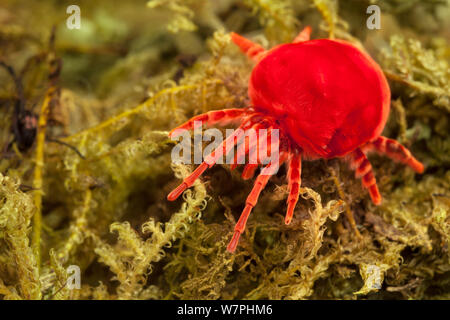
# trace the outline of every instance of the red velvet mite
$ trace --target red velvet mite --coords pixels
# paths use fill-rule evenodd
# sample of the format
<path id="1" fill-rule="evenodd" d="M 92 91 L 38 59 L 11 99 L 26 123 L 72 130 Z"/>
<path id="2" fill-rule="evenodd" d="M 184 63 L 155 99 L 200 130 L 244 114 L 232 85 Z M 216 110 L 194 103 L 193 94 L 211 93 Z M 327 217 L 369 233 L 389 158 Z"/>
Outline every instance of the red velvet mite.
<path id="1" fill-rule="evenodd" d="M 301 179 L 301 160 L 327 159 L 345 157 L 355 170 L 357 177 L 361 177 L 363 186 L 367 188 L 374 204 L 380 204 L 381 199 L 371 165 L 365 154 L 370 151 L 375 151 L 407 165 L 418 173 L 422 173 L 425 167 L 411 155 L 409 150 L 396 141 L 382 136 L 381 133 L 386 123 L 390 108 L 390 87 L 380 67 L 370 56 L 346 41 L 325 39 L 310 40 L 311 27 L 306 27 L 291 43 L 279 45 L 267 51 L 257 44 L 235 33 L 231 34 L 232 40 L 247 56 L 256 62 L 251 74 L 248 91 L 252 107 L 241 109 L 228 109 L 213 111 L 194 117 L 176 129 L 192 129 L 195 121 L 201 121 L 207 125 L 237 123 L 242 129 L 255 128 L 265 128 L 269 130 L 279 129 L 279 163 L 287 162 L 288 167 L 287 176 L 289 193 L 285 223 L 289 224 L 292 219 L 295 206 L 299 198 Z M 231 253 L 235 250 L 251 210 L 256 204 L 260 193 L 266 185 L 271 175 L 261 173 L 256 179 L 253 188 L 246 201 L 246 205 L 235 227 L 234 234 L 227 248 Z M 237 137 L 229 137 L 179 186 L 168 195 L 168 200 L 172 201 L 179 197 L 207 169 L 215 164 L 211 157 L 224 152 L 223 144 L 236 142 Z M 242 175 L 245 180 L 251 178 L 259 164 L 246 164 Z M 259 151 L 257 144 L 244 148 L 247 154 Z M 258 163 L 262 165 L 262 160 L 258 157 Z"/>

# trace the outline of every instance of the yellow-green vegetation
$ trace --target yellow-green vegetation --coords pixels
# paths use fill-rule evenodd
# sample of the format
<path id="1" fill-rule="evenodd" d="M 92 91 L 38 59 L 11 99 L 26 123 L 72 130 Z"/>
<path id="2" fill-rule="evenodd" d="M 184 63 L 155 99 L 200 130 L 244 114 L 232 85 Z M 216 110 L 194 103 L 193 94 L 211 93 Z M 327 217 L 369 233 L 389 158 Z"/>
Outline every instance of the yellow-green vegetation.
<path id="1" fill-rule="evenodd" d="M 66 5 L 53 1 L 4 0 L 0 6 L 0 296 L 5 299 L 434 299 L 450 299 L 450 6 L 448 1 L 227 0 L 127 1 L 80 1 L 82 28 L 77 30 L 66 29 Z M 346 163 L 339 160 L 303 162 L 302 195 L 290 226 L 283 224 L 287 191 L 284 168 L 271 180 L 252 213 L 235 255 L 225 249 L 253 182 L 240 179 L 240 172 L 223 165 L 210 170 L 174 204 L 166 200 L 167 195 L 194 167 L 186 165 L 171 165 L 170 150 L 175 143 L 168 139 L 168 131 L 194 115 L 213 109 L 243 107 L 248 103 L 247 82 L 253 64 L 230 42 L 229 31 L 238 32 L 268 46 L 291 40 L 304 25 L 313 26 L 313 38 L 335 37 L 350 40 L 370 53 L 379 62 L 388 77 L 392 91 L 392 110 L 384 135 L 402 141 L 428 168 L 421 177 L 399 164 L 378 156 L 371 157 L 383 199 L 382 205 L 375 207 Z M 382 30 L 366 29 L 366 8 L 373 3 L 381 7 Z M 81 269 L 81 289 L 71 289 L 66 285 L 71 264 Z"/>

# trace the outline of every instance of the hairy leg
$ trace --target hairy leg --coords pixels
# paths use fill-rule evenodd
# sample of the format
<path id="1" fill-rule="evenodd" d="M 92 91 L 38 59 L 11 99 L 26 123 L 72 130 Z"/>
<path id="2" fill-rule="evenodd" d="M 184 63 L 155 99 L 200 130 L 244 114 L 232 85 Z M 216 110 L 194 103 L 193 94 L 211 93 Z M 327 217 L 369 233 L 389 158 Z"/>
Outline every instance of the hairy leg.
<path id="1" fill-rule="evenodd" d="M 245 181 L 246 180 L 253 178 L 256 171 L 259 165 L 257 164 L 252 164 L 248 163 L 250 164 L 246 164 L 242 173 L 242 177 Z"/>
<path id="2" fill-rule="evenodd" d="M 176 136 L 176 130 L 192 130 L 194 127 L 194 122 L 198 121 L 209 126 L 219 123 L 225 125 L 231 122 L 237 122 L 242 120 L 242 117 L 246 115 L 250 111 L 246 108 L 243 109 L 239 108 L 233 109 L 227 109 L 210 111 L 206 113 L 195 116 L 190 119 L 186 122 L 174 129 L 169 133 L 169 137 Z"/>
<path id="3" fill-rule="evenodd" d="M 310 37 L 312 30 L 310 26 L 306 26 L 297 36 L 294 40 L 293 43 L 298 43 L 310 40 Z"/>
<path id="4" fill-rule="evenodd" d="M 250 58 L 255 61 L 258 61 L 262 55 L 265 51 L 265 49 L 261 46 L 259 44 L 255 43 L 248 39 L 239 35 L 239 34 L 232 32 L 231 34 L 231 38 L 232 40 L 241 50 L 244 53 Z"/>
<path id="5" fill-rule="evenodd" d="M 368 190 L 371 197 L 373 203 L 377 205 L 381 203 L 382 198 L 377 187 L 376 180 L 373 174 L 372 167 L 369 161 L 366 156 L 361 150 L 358 148 L 350 154 L 350 159 L 352 167 L 355 169 L 355 177 L 361 177 L 362 181 L 362 185 Z"/>
<path id="6" fill-rule="evenodd" d="M 256 170 L 260 164 L 264 164 L 264 162 L 267 158 L 267 147 L 270 147 L 269 152 L 271 151 L 270 149 L 276 147 L 276 146 L 269 145 L 267 144 L 270 139 L 271 142 L 271 132 L 272 126 L 266 129 L 270 130 L 268 134 L 265 138 L 266 142 L 260 149 L 260 141 L 263 137 L 258 136 L 258 142 L 250 146 L 248 153 L 249 157 L 249 163 L 246 164 L 242 173 L 242 179 L 247 180 L 253 178 Z M 278 149 L 280 153 L 280 147 L 278 143 Z"/>
<path id="7" fill-rule="evenodd" d="M 246 154 L 250 154 L 250 151 L 254 150 L 258 145 L 259 133 L 259 129 L 265 128 L 264 124 L 260 123 L 255 123 L 251 125 L 249 129 L 245 129 L 245 136 L 238 142 L 238 146 L 237 151 L 234 157 L 234 161 L 231 166 L 231 170 L 234 170 L 239 164 L 243 164 L 245 161 Z M 250 138 L 248 130 L 254 130 L 254 134 Z M 251 153 L 249 160 L 253 155 Z"/>
<path id="8" fill-rule="evenodd" d="M 285 219 L 285 224 L 290 224 L 292 219 L 295 207 L 298 201 L 300 191 L 301 179 L 301 155 L 294 152 L 291 156 L 289 163 L 289 167 L 287 176 L 288 180 L 289 195 L 287 201 L 287 211 Z"/>
<path id="9" fill-rule="evenodd" d="M 197 167 L 189 176 L 185 178 L 181 184 L 170 193 L 167 198 L 169 201 L 173 201 L 177 199 L 186 189 L 192 186 L 194 182 L 198 179 L 205 170 L 212 167 L 217 161 L 225 152 L 226 146 L 231 144 L 234 146 L 244 132 L 245 131 L 237 129 L 237 130 L 220 144 L 210 155 L 206 156 L 204 162 Z"/>
<path id="10" fill-rule="evenodd" d="M 253 178 L 256 171 L 259 165 L 257 157 L 258 149 L 258 144 L 254 144 L 256 145 L 251 146 L 249 152 L 249 163 L 246 164 L 242 173 L 242 177 L 245 181 L 246 180 Z M 255 163 L 251 163 L 251 159 L 255 160 L 256 159 Z"/>
<path id="11" fill-rule="evenodd" d="M 385 154 L 390 158 L 394 160 L 402 163 L 409 166 L 418 173 L 423 173 L 424 169 L 423 164 L 416 159 L 411 153 L 408 149 L 395 140 L 380 136 L 375 140 L 366 145 L 365 147 L 368 151 L 373 150 L 381 154 Z"/>
<path id="12" fill-rule="evenodd" d="M 230 252 L 234 252 L 237 246 L 240 236 L 243 232 L 248 218 L 253 208 L 256 204 L 258 200 L 259 196 L 261 192 L 265 187 L 270 178 L 276 172 L 272 172 L 269 174 L 265 174 L 261 173 L 256 179 L 252 190 L 247 198 L 245 207 L 234 229 L 234 233 L 232 239 L 226 249 Z M 271 163 L 265 168 L 267 168 L 273 164 Z M 280 165 L 283 160 L 285 159 L 280 159 Z"/>
<path id="13" fill-rule="evenodd" d="M 236 168 L 239 164 L 243 162 L 245 156 L 248 155 L 249 162 L 246 164 L 242 173 L 242 178 L 246 180 L 253 178 L 255 172 L 259 165 L 264 164 L 263 160 L 267 159 L 267 147 L 272 148 L 276 146 L 267 145 L 267 141 L 271 141 L 271 130 L 273 129 L 271 126 L 267 127 L 266 125 L 261 123 L 257 123 L 252 127 L 256 132 L 256 139 L 248 139 L 248 135 L 245 136 L 246 142 L 241 141 L 241 143 L 245 143 L 245 145 L 241 146 L 235 156 L 234 162 L 231 166 L 232 170 Z M 260 137 L 259 133 L 259 129 L 268 129 L 268 134 L 264 137 Z M 266 144 L 263 144 L 260 149 L 260 139 L 264 138 L 266 139 Z"/>

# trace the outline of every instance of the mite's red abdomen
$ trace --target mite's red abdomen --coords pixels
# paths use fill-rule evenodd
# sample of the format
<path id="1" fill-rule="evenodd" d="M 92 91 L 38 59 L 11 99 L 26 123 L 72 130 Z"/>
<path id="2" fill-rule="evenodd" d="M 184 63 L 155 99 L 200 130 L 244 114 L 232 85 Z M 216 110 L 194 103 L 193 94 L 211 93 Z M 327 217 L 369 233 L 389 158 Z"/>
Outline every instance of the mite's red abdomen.
<path id="1" fill-rule="evenodd" d="M 285 44 L 277 47 L 270 51 L 253 69 L 249 85 L 249 94 L 255 109 L 274 116 L 283 122 L 282 126 L 307 156 L 329 158 L 345 155 L 361 145 L 379 136 L 384 127 L 389 113 L 390 93 L 388 84 L 379 66 L 366 54 L 347 42 L 323 39 L 299 43 Z"/>

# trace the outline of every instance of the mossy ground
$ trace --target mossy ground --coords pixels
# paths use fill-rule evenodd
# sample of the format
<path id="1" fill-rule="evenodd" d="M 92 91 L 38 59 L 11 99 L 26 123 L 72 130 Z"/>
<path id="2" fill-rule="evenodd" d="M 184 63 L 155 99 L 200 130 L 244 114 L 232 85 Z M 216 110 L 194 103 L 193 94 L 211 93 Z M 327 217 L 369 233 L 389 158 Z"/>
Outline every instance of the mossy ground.
<path id="1" fill-rule="evenodd" d="M 340 1 L 210 0 L 96 1 L 80 1 L 82 29 L 69 31 L 65 24 L 67 3 L 52 1 L 5 1 L 0 6 L 0 145 L 2 153 L 0 161 L 0 297 L 6 299 L 424 299 L 450 299 L 450 24 L 449 1 Z M 364 48 L 379 62 L 388 77 L 392 91 L 392 110 L 384 134 L 403 143 L 427 166 L 424 175 L 416 175 L 409 168 L 374 155 L 371 159 L 384 201 L 376 208 L 342 160 L 303 162 L 302 193 L 292 224 L 284 225 L 286 189 L 284 168 L 271 180 L 253 212 L 235 255 L 224 250 L 252 185 L 226 166 L 215 166 L 177 202 L 167 202 L 166 196 L 193 167 L 171 165 L 170 150 L 173 145 L 166 132 L 195 114 L 214 109 L 246 106 L 247 100 L 247 81 L 252 65 L 230 42 L 228 31 L 237 31 L 267 46 L 290 41 L 305 24 L 313 27 L 313 38 L 333 37 L 346 39 Z M 366 29 L 366 8 L 372 3 L 381 6 L 382 30 Z M 81 267 L 81 289 L 70 290 L 66 285 L 69 264 Z M 21 135 L 11 128 L 20 122 L 16 111 L 39 127 L 35 137 L 30 129 Z M 361 237 L 357 236 L 346 215 L 352 213 Z"/>

